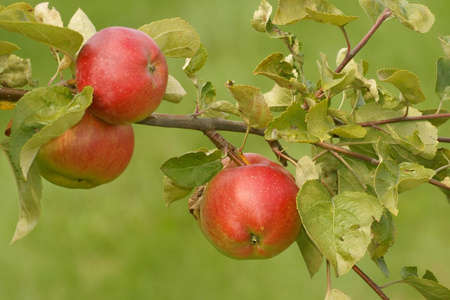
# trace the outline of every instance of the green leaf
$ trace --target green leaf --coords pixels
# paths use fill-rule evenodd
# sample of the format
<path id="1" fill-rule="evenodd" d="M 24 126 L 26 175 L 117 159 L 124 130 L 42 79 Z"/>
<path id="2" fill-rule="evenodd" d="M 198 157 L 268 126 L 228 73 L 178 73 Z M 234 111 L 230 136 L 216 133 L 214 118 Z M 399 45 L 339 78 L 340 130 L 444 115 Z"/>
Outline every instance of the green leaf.
<path id="1" fill-rule="evenodd" d="M 450 57 L 442 57 L 438 59 L 437 64 L 437 79 L 435 88 L 435 92 L 437 96 L 441 101 L 445 101 L 450 99 Z"/>
<path id="2" fill-rule="evenodd" d="M 342 159 L 344 159 L 347 164 L 347 166 L 340 161 L 338 162 L 338 166 L 336 169 L 337 173 L 338 187 L 339 194 L 340 193 L 347 191 L 351 192 L 356 191 L 365 192 L 368 185 L 372 185 L 372 177 L 371 177 L 373 166 L 367 163 L 360 160 L 348 157 Z M 330 163 L 329 159 L 328 161 L 323 162 L 326 163 Z M 337 159 L 333 157 L 334 160 L 338 160 Z"/>
<path id="3" fill-rule="evenodd" d="M 389 273 L 383 259 L 381 263 L 381 265 L 379 259 L 382 259 L 387 252 L 390 247 L 395 243 L 398 232 L 393 220 L 392 215 L 388 210 L 384 210 L 384 211 L 379 221 L 374 221 L 371 227 L 373 237 L 371 243 L 369 244 L 368 251 L 372 260 L 380 267 L 388 278 Z"/>
<path id="4" fill-rule="evenodd" d="M 53 138 L 61 134 L 66 130 L 76 124 L 82 117 L 86 108 L 91 104 L 93 91 L 91 87 L 86 88 L 73 99 L 70 89 L 63 87 L 56 86 L 35 89 L 27 93 L 18 101 L 12 117 L 12 123 L 10 139 L 10 144 L 12 163 L 15 169 L 21 170 L 23 178 L 27 178 L 28 170 L 32 164 L 39 147 Z"/>
<path id="5" fill-rule="evenodd" d="M 163 196 L 165 203 L 167 207 L 172 203 L 176 201 L 180 200 L 188 196 L 192 193 L 193 189 L 192 187 L 184 187 L 176 184 L 176 183 L 166 176 L 164 176 L 163 185 Z"/>
<path id="6" fill-rule="evenodd" d="M 425 96 L 421 88 L 421 85 L 419 79 L 415 74 L 411 72 L 406 70 L 394 69 L 382 69 L 377 72 L 378 77 L 381 81 L 388 82 L 392 84 L 401 92 L 403 96 L 406 101 L 412 104 L 416 104 L 425 101 Z"/>
<path id="7" fill-rule="evenodd" d="M 74 15 L 73 15 L 68 24 L 68 28 L 69 28 L 81 34 L 83 38 L 83 42 L 82 45 L 96 33 L 96 29 L 94 25 L 84 11 L 79 8 L 78 9 Z"/>
<path id="8" fill-rule="evenodd" d="M 75 61 L 74 55 L 79 49 L 83 41 L 83 36 L 78 32 L 68 28 L 61 27 L 40 23 L 28 22 L 10 21 L 0 20 L 0 27 L 11 32 L 17 33 L 42 43 L 52 48 L 59 50 L 68 56 L 71 60 Z"/>
<path id="9" fill-rule="evenodd" d="M 224 100 L 219 100 L 221 101 L 216 101 L 212 103 L 208 107 L 204 113 L 199 116 L 202 117 L 217 117 L 228 118 L 230 114 L 234 115 L 239 116 L 239 111 L 237 107 L 229 102 Z"/>
<path id="10" fill-rule="evenodd" d="M 379 17 L 386 7 L 386 5 L 383 0 L 359 0 L 359 2 L 361 6 L 372 21 L 372 22 L 376 23 L 375 22 Z"/>
<path id="11" fill-rule="evenodd" d="M 435 17 L 431 12 L 425 5 L 417 4 L 411 4 L 405 0 L 384 0 L 387 6 L 392 12 L 392 13 L 404 26 L 420 33 L 428 32 L 434 23 Z"/>
<path id="12" fill-rule="evenodd" d="M 303 226 L 296 241 L 300 250 L 311 277 L 312 278 L 319 270 L 324 260 L 323 255 L 317 247 L 312 241 L 307 234 Z"/>
<path id="13" fill-rule="evenodd" d="M 206 49 L 203 45 L 204 44 L 200 44 L 200 46 L 198 50 L 194 56 L 189 58 L 186 58 L 186 63 L 183 67 L 184 72 L 189 75 L 193 75 L 201 69 L 205 64 L 207 60 L 208 54 L 207 50 Z"/>
<path id="14" fill-rule="evenodd" d="M 319 70 L 321 78 L 322 88 L 325 92 L 327 92 L 332 96 L 341 92 L 347 87 L 352 84 L 356 77 L 356 73 L 354 69 L 351 69 L 347 72 L 336 73 L 330 68 L 328 64 L 326 55 L 320 52 L 321 59 L 318 63 Z"/>
<path id="15" fill-rule="evenodd" d="M 168 160 L 161 166 L 162 172 L 177 185 L 184 187 L 194 187 L 203 185 L 212 179 L 223 167 L 221 160 L 222 158 L 222 153 L 218 149 L 210 153 L 206 153 L 202 151 L 190 152 L 179 157 L 175 157 Z"/>
<path id="16" fill-rule="evenodd" d="M 19 57 L 14 54 L 8 54 L 0 56 L 0 85 L 1 85 L 13 88 L 17 88 L 22 87 L 28 84 L 34 87 L 35 83 L 32 79 L 31 70 L 31 63 L 29 59 L 24 59 Z"/>
<path id="17" fill-rule="evenodd" d="M 272 111 L 284 111 L 287 107 L 291 105 L 293 101 L 293 96 L 291 90 L 281 87 L 277 84 L 275 84 L 273 88 L 270 91 L 263 94 L 266 101 L 266 102 Z"/>
<path id="18" fill-rule="evenodd" d="M 4 55 L 9 53 L 20 49 L 20 47 L 13 43 L 5 41 L 0 41 L 0 56 Z"/>
<path id="19" fill-rule="evenodd" d="M 258 64 L 258 65 L 253 72 L 254 75 L 262 75 L 267 77 L 273 80 L 280 86 L 288 89 L 297 90 L 301 92 L 306 92 L 306 86 L 302 83 L 297 80 L 293 73 L 293 66 L 288 62 L 284 59 L 284 55 L 280 52 L 276 52 L 271 54 Z"/>
<path id="20" fill-rule="evenodd" d="M 408 162 L 404 162 L 399 164 L 399 184 L 398 188 L 399 192 L 410 190 L 420 185 L 428 182 L 432 178 L 437 174 L 434 170 L 426 168 L 422 165 L 416 163 Z"/>
<path id="21" fill-rule="evenodd" d="M 273 117 L 264 97 L 259 88 L 251 86 L 245 85 L 241 85 L 227 84 L 228 89 L 237 102 L 237 106 L 241 117 L 246 124 L 251 127 L 259 129 L 261 128 L 265 128 L 270 121 L 272 121 Z"/>
<path id="22" fill-rule="evenodd" d="M 345 125 L 337 126 L 328 132 L 332 134 L 339 136 L 343 138 L 352 138 L 350 139 L 357 138 L 363 138 L 367 135 L 367 130 L 363 127 L 357 124 L 349 124 Z"/>
<path id="23" fill-rule="evenodd" d="M 40 210 L 41 208 L 40 201 L 42 193 L 42 187 L 41 178 L 39 174 L 39 170 L 36 163 L 33 164 L 29 170 L 28 175 L 28 181 L 24 178 L 21 170 L 17 166 L 12 163 L 13 159 L 11 154 L 10 143 L 10 139 L 6 139 L 1 142 L 0 146 L 1 150 L 5 153 L 10 163 L 14 173 L 19 193 L 19 218 L 11 244 L 21 239 L 30 233 L 34 229 L 38 222 L 40 215 Z"/>
<path id="24" fill-rule="evenodd" d="M 312 19 L 319 22 L 324 22 L 339 26 L 343 26 L 353 20 L 357 19 L 357 17 L 343 15 L 341 11 L 331 4 L 324 0 L 279 0 L 278 7 L 273 22 L 278 25 L 285 25 L 297 22 L 301 20 Z"/>
<path id="25" fill-rule="evenodd" d="M 272 120 L 267 126 L 265 133 L 265 140 L 272 140 L 283 139 L 289 142 L 311 143 L 318 142 L 318 138 L 314 136 L 308 131 L 307 126 L 305 119 L 307 113 L 301 106 L 298 102 L 294 102 L 287 110 L 277 117 Z"/>
<path id="26" fill-rule="evenodd" d="M 329 295 L 328 293 L 325 299 L 326 300 L 351 300 L 351 298 L 343 292 L 337 289 L 332 289 Z"/>
<path id="27" fill-rule="evenodd" d="M 441 36 L 441 35 L 438 37 L 442 48 L 444 52 L 447 57 L 450 57 L 450 35 L 446 36 Z"/>
<path id="28" fill-rule="evenodd" d="M 251 24 L 253 28 L 260 32 L 266 32 L 266 24 L 268 21 L 272 12 L 272 7 L 266 0 L 262 0 L 258 8 L 254 13 L 253 17 L 251 20 Z"/>
<path id="29" fill-rule="evenodd" d="M 332 137 L 328 134 L 335 126 L 332 117 L 328 115 L 328 99 L 326 99 L 321 101 L 314 106 L 310 108 L 308 114 L 307 112 L 306 118 L 307 128 L 310 133 L 315 136 L 321 141 L 327 140 Z"/>
<path id="30" fill-rule="evenodd" d="M 316 166 L 314 161 L 308 156 L 304 156 L 298 160 L 296 167 L 296 177 L 295 175 L 296 180 L 295 180 L 298 187 L 301 188 L 306 181 L 311 180 L 319 180 L 320 168 Z"/>
<path id="31" fill-rule="evenodd" d="M 174 103 L 179 103 L 182 99 L 187 93 L 182 86 L 173 76 L 169 75 L 169 76 L 165 93 L 164 98 L 164 100 Z"/>
<path id="32" fill-rule="evenodd" d="M 398 167 L 391 155 L 392 150 L 389 145 L 384 142 L 380 140 L 376 146 L 376 150 L 379 157 L 380 163 L 377 167 L 375 172 L 373 185 L 376 193 L 382 204 L 391 212 L 395 215 L 399 214 L 398 213 L 398 207 L 397 209 L 398 199 L 399 171 Z"/>
<path id="33" fill-rule="evenodd" d="M 34 8 L 30 5 L 23 2 L 17 2 L 5 7 L 0 6 L 0 20 L 19 21 L 32 22 L 36 22 L 36 20 L 34 14 Z"/>
<path id="34" fill-rule="evenodd" d="M 201 85 L 200 98 L 200 105 L 209 104 L 213 102 L 215 98 L 216 94 L 216 90 L 212 83 L 209 81 L 208 80 L 205 84 Z"/>
<path id="35" fill-rule="evenodd" d="M 317 180 L 313 180 L 305 183 L 299 193 L 297 199 L 298 208 L 304 228 L 313 242 L 329 261 L 335 270 L 336 276 L 342 275 L 346 273 L 364 256 L 371 239 L 371 226 L 374 219 L 380 220 L 382 212 L 382 206 L 377 198 L 361 192 L 344 192 L 332 197 L 324 186 Z"/>
<path id="36" fill-rule="evenodd" d="M 199 35 L 191 25 L 186 21 L 179 18 L 174 18 L 170 19 L 167 19 L 156 21 L 138 28 L 153 38 L 166 57 L 177 57 L 192 58 L 198 51 L 201 44 Z"/>
<path id="37" fill-rule="evenodd" d="M 436 277 L 428 270 L 423 277 L 424 278 L 419 278 L 417 274 L 417 267 L 406 267 L 402 269 L 402 276 L 403 280 L 399 281 L 399 283 L 404 283 L 409 285 L 415 288 L 425 299 L 430 300 L 435 300 L 450 299 L 450 290 L 444 286 L 438 283 Z"/>
<path id="38" fill-rule="evenodd" d="M 349 23 L 350 22 L 355 20 L 359 18 L 356 16 L 348 16 L 340 14 L 335 14 L 319 11 L 306 7 L 305 10 L 307 11 L 309 18 L 310 18 L 315 21 L 321 23 L 325 23 L 337 26 L 342 27 Z"/>

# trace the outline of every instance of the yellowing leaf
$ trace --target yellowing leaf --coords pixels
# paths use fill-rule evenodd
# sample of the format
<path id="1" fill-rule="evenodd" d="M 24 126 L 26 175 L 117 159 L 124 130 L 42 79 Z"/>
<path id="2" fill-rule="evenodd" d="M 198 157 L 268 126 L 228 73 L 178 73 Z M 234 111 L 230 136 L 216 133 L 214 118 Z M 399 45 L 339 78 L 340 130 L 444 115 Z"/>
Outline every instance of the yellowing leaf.
<path id="1" fill-rule="evenodd" d="M 241 85 L 227 84 L 228 89 L 237 102 L 237 106 L 241 117 L 248 126 L 258 129 L 265 128 L 269 122 L 273 119 L 273 117 L 263 95 L 260 91 L 260 89 L 252 86 L 245 85 Z"/>
<path id="2" fill-rule="evenodd" d="M 200 46 L 200 37 L 193 27 L 186 21 L 179 18 L 174 18 L 170 19 L 167 19 L 156 21 L 138 28 L 153 38 L 166 57 L 182 57 L 186 58 L 193 57 L 197 52 Z"/>
<path id="3" fill-rule="evenodd" d="M 391 10 L 393 15 L 405 26 L 411 29 L 420 33 L 428 32 L 434 23 L 435 17 L 431 12 L 425 5 L 419 4 L 411 4 L 405 0 L 400 1 L 396 0 L 385 0 L 387 7 Z"/>

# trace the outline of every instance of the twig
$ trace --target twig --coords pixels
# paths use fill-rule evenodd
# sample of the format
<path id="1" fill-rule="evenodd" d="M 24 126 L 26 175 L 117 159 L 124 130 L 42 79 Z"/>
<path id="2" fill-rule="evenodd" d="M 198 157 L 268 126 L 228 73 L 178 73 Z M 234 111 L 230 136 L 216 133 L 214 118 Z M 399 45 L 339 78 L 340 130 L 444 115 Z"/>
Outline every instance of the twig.
<path id="1" fill-rule="evenodd" d="M 359 125 L 363 127 L 371 127 L 375 125 L 379 125 L 392 123 L 403 122 L 416 121 L 427 120 L 443 118 L 450 118 L 450 113 L 443 113 L 441 114 L 434 114 L 417 116 L 405 117 L 401 117 L 388 119 L 378 120 L 374 121 L 357 123 Z"/>
<path id="2" fill-rule="evenodd" d="M 213 144 L 220 150 L 229 157 L 232 161 L 241 166 L 246 165 L 245 161 L 239 156 L 237 148 L 229 142 L 221 135 L 216 131 L 214 130 L 205 130 L 204 133 Z"/>
<path id="3" fill-rule="evenodd" d="M 348 50 L 344 58 L 340 64 L 335 70 L 335 73 L 340 73 L 345 67 L 367 43 L 374 34 L 385 20 L 391 15 L 391 11 L 387 8 L 386 8 L 368 32 L 356 46 L 353 50 L 349 50 L 351 49 L 349 40 L 345 30 L 342 27 L 341 30 L 343 31 L 346 41 Z M 323 95 L 323 91 L 321 87 L 315 94 L 316 98 L 321 98 Z"/>
<path id="4" fill-rule="evenodd" d="M 379 295 L 381 299 L 385 300 L 389 300 L 389 299 L 383 292 L 379 286 L 374 282 L 360 269 L 355 265 L 352 268 L 372 289 Z"/>

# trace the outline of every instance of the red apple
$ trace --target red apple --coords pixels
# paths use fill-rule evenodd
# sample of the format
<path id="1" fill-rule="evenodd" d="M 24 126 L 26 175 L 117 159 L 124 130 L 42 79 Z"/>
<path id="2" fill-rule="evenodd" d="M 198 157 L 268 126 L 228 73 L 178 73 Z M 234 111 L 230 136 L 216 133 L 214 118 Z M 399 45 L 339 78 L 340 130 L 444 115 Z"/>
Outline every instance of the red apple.
<path id="1" fill-rule="evenodd" d="M 266 165 L 256 164 L 236 167 L 226 168 L 217 174 L 207 185 L 198 203 L 196 215 L 199 226 L 209 241 L 221 252 L 227 256 L 237 259 L 257 259 L 273 257 L 288 248 L 296 239 L 301 228 L 301 221 L 297 210 L 296 197 L 299 190 L 291 177 L 277 167 Z"/>
<path id="2" fill-rule="evenodd" d="M 262 155 L 257 153 L 253 153 L 249 152 L 250 153 L 243 153 L 244 156 L 250 164 L 258 164 L 270 166 L 274 167 L 280 170 L 290 177 L 295 181 L 295 179 L 291 173 L 284 167 L 280 164 L 271 160 L 266 157 Z M 222 160 L 222 164 L 227 168 L 236 167 L 238 166 L 235 162 L 231 161 L 229 157 L 227 156 Z"/>
<path id="3" fill-rule="evenodd" d="M 86 86 L 92 86 L 94 90 L 94 99 L 88 110 L 98 117 L 110 123 L 117 124 L 132 123 L 144 119 L 157 109 L 164 96 L 168 78 L 168 69 L 165 57 L 152 38 L 139 30 L 121 27 L 110 27 L 99 31 L 90 38 L 79 52 L 76 62 L 76 73 L 77 85 L 79 92 Z"/>
<path id="4" fill-rule="evenodd" d="M 131 159 L 134 148 L 134 132 L 131 124 L 113 125 L 103 121 L 86 111 L 81 121 L 61 135 L 41 147 L 36 158 L 42 176 L 49 181 L 57 185 L 70 188 L 91 188 L 111 181 L 119 176 L 127 167 Z"/>

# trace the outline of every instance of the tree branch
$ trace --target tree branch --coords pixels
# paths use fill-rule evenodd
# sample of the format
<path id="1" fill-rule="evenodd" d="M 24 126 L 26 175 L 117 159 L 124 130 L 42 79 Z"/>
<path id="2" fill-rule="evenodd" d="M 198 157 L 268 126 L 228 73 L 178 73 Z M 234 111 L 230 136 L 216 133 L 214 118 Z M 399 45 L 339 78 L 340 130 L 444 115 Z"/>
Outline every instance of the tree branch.
<path id="1" fill-rule="evenodd" d="M 383 300 L 389 300 L 389 299 L 384 293 L 378 285 L 374 282 L 360 269 L 355 265 L 351 268 L 373 289 Z"/>

